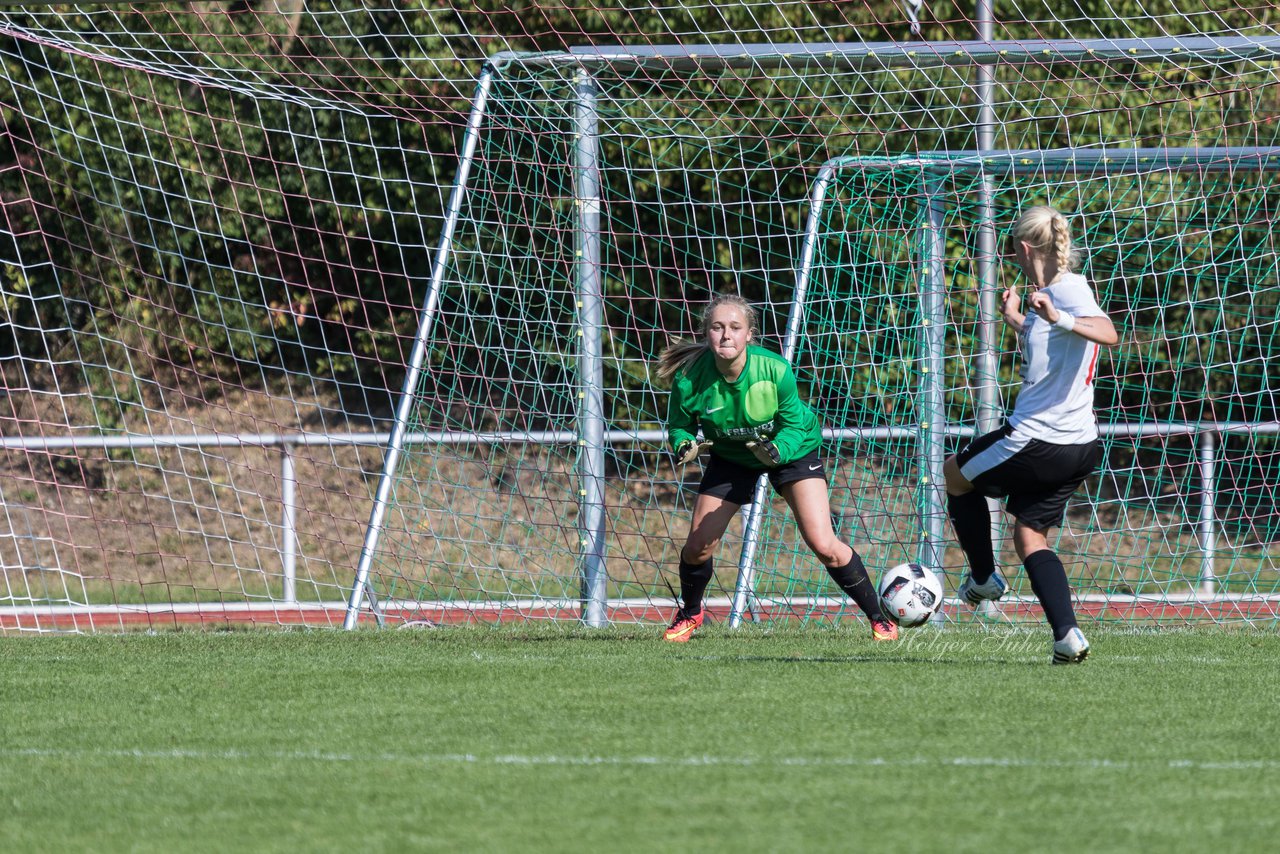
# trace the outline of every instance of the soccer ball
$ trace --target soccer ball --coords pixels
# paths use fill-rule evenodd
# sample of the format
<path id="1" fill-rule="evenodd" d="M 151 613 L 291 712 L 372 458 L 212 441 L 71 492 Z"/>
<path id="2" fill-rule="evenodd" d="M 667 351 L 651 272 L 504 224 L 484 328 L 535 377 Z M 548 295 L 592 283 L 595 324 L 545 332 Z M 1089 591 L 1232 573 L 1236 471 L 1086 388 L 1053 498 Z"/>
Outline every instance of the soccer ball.
<path id="1" fill-rule="evenodd" d="M 893 567 L 883 574 L 878 591 L 881 609 L 886 617 L 902 627 L 907 628 L 923 625 L 941 606 L 944 599 L 942 584 L 937 575 L 927 568 L 918 564 L 904 563 Z"/>

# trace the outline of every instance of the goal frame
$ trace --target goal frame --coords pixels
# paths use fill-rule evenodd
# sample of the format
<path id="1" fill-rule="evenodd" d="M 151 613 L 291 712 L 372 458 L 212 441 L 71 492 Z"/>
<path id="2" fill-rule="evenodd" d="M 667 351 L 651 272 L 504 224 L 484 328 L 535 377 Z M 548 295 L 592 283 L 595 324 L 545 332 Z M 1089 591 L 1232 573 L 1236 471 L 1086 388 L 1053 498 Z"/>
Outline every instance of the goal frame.
<path id="1" fill-rule="evenodd" d="M 743 45 L 584 46 L 550 53 L 499 52 L 480 69 L 461 146 L 458 169 L 445 210 L 445 216 L 345 614 L 344 629 L 355 629 L 366 600 L 380 626 L 386 622 L 369 579 L 409 424 L 457 228 L 468 194 L 470 177 L 496 79 L 514 68 L 533 69 L 554 65 L 572 68 L 574 80 L 572 181 L 574 192 L 576 247 L 573 276 L 578 308 L 578 477 L 582 623 L 593 628 L 607 625 L 604 522 L 605 436 L 601 330 L 603 311 L 600 217 L 601 210 L 600 141 L 596 76 L 601 69 L 651 67 L 675 70 L 711 70 L 733 68 L 922 69 L 951 66 L 977 69 L 979 145 L 994 145 L 990 74 L 1001 65 L 1111 62 L 1200 57 L 1275 61 L 1280 58 L 1280 37 L 1195 37 L 1128 39 L 842 43 Z M 1181 161 L 1194 168 L 1248 164 L 1272 166 L 1280 149 L 1071 149 L 1058 152 L 1014 152 L 985 147 L 976 152 L 937 152 L 938 157 L 917 158 L 930 169 L 967 167 L 981 172 L 979 343 L 976 372 L 978 431 L 989 429 L 999 420 L 995 367 L 995 299 L 994 226 L 987 169 L 1014 168 L 1021 159 L 1040 162 L 1040 168 L 1108 170 L 1132 167 L 1145 156 L 1165 164 L 1189 151 L 1213 152 L 1204 160 Z M 923 394 L 930 424 L 922 438 L 921 560 L 936 561 L 941 545 L 946 506 L 941 494 L 942 443 L 946 428 L 940 417 L 942 393 L 942 326 L 932 324 L 924 345 L 931 368 Z M 834 160 L 823 165 L 813 185 L 804 244 L 786 330 L 783 356 L 794 354 L 823 196 L 835 173 L 845 167 Z M 939 310 L 944 286 L 940 213 L 932 202 L 923 240 L 920 287 L 925 315 Z M 756 546 L 763 502 L 757 500 L 749 513 L 729 624 L 736 627 L 751 607 Z M 1205 430 L 1199 425 L 1165 425 L 1173 432 L 1195 432 L 1210 439 L 1201 449 L 1201 475 L 1212 474 L 1212 436 L 1226 431 L 1280 432 L 1280 425 L 1214 425 Z M 1201 546 L 1212 545 L 1213 505 L 1206 501 L 1200 522 Z M 1206 549 L 1201 591 L 1212 595 L 1212 548 Z"/>

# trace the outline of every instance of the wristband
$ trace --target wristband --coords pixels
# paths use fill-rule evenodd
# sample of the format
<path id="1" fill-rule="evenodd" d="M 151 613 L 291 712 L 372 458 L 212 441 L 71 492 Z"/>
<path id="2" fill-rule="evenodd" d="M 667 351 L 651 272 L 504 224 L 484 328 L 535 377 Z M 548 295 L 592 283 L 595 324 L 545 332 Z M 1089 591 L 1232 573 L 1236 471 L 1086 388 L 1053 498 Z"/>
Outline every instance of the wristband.
<path id="1" fill-rule="evenodd" d="M 1052 325 L 1056 327 L 1068 332 L 1073 330 L 1077 319 L 1073 315 L 1060 311 L 1058 319 Z"/>

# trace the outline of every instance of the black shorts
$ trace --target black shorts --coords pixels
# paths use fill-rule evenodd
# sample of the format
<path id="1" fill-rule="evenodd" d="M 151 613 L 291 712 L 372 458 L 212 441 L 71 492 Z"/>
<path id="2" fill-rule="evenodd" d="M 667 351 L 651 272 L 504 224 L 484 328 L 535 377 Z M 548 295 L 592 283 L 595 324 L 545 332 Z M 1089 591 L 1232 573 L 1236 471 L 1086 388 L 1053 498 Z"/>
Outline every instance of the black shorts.
<path id="1" fill-rule="evenodd" d="M 764 470 L 752 468 L 719 457 L 713 451 L 709 453 L 710 461 L 704 471 L 696 494 L 713 496 L 738 505 L 750 505 L 753 501 L 755 488 L 761 474 L 767 474 L 774 489 L 778 491 L 786 484 L 813 478 L 826 479 L 823 464 L 816 450 L 796 460 L 772 469 Z"/>
<path id="2" fill-rule="evenodd" d="M 1101 460 L 1101 446 L 1097 440 L 1075 445 L 1060 445 L 1025 437 L 1008 424 L 1000 429 L 974 439 L 958 453 L 956 459 L 962 475 L 983 495 L 992 498 L 1006 498 L 1006 511 L 1028 526 L 1040 530 L 1062 525 L 1068 500 L 1081 484 L 1097 467 Z"/>

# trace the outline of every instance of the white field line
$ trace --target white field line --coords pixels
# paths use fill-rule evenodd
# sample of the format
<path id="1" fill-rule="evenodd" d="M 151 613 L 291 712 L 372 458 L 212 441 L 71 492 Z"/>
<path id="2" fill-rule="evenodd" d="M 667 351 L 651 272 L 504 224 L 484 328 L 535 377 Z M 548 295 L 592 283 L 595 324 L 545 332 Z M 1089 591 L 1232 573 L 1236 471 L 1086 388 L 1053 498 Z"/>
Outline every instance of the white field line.
<path id="1" fill-rule="evenodd" d="M 1165 760 L 1066 759 L 965 756 L 943 757 L 741 757 L 708 755 L 676 756 L 545 755 L 444 753 L 440 754 L 382 753 L 365 754 L 317 751 L 274 751 L 174 749 L 93 749 L 33 748 L 0 748 L 0 759 L 71 759 L 152 760 L 249 761 L 372 764 L 532 766 L 768 767 L 834 768 L 855 767 L 971 767 L 1091 769 L 1130 771 L 1140 770 L 1245 771 L 1251 770 L 1280 771 L 1280 759 L 1240 760 L 1169 759 Z"/>

